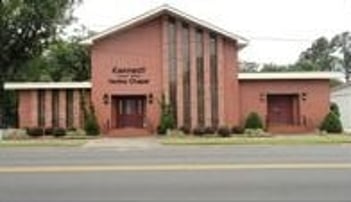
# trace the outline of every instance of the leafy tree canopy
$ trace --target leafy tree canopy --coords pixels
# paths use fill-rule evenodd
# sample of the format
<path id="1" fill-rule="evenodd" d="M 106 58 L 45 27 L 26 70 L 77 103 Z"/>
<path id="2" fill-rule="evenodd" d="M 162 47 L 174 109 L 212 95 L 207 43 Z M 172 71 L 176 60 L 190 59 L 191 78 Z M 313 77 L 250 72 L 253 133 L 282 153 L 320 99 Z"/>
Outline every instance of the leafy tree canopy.
<path id="1" fill-rule="evenodd" d="M 7 112 L 8 104 L 14 105 L 8 100 L 16 100 L 9 97 L 8 93 L 4 94 L 3 82 L 16 79 L 20 74 L 24 75 L 23 72 L 27 72 L 29 68 L 25 65 L 34 58 L 42 54 L 43 50 L 55 41 L 64 28 L 73 21 L 72 13 L 75 5 L 79 4 L 81 0 L 0 0 L 0 87 L 0 127 L 5 122 L 4 119 L 8 117 L 14 116 L 14 114 L 9 115 Z M 56 48 L 60 50 L 68 48 L 58 44 Z"/>

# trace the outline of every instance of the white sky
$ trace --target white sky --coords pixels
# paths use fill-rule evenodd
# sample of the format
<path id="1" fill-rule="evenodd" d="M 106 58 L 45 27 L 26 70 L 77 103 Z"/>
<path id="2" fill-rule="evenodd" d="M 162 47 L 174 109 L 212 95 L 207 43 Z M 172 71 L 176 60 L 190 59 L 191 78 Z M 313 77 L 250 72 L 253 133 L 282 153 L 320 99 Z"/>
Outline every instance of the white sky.
<path id="1" fill-rule="evenodd" d="M 293 63 L 297 58 L 300 52 L 307 48 L 313 40 L 321 36 L 331 37 L 334 35 L 351 29 L 351 0 L 84 0 L 83 4 L 75 10 L 75 16 L 79 18 L 80 23 L 95 31 L 100 31 L 141 14 L 146 11 L 166 3 L 196 17 L 207 21 L 229 31 L 243 36 L 249 39 L 251 44 L 240 53 L 240 59 L 253 62 L 264 63 L 273 63 L 282 64 Z"/>

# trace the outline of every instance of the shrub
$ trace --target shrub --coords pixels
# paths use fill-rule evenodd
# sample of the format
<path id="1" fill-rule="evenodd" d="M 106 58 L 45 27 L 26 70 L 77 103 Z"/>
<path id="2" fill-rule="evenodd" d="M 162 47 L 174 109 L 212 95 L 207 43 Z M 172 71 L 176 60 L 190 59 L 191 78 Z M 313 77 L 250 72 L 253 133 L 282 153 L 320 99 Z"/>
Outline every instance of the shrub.
<path id="1" fill-rule="evenodd" d="M 92 136 L 96 136 L 100 134 L 100 128 L 97 121 L 95 114 L 95 111 L 93 107 L 90 103 L 86 103 L 87 98 L 85 97 L 87 96 L 85 91 L 81 91 L 80 96 L 80 105 L 82 108 L 84 112 L 84 129 L 86 133 L 86 135 Z"/>
<path id="2" fill-rule="evenodd" d="M 85 106 L 84 108 L 84 113 L 85 117 L 84 122 L 84 129 L 87 135 L 92 136 L 96 136 L 100 134 L 100 129 L 96 118 L 94 109 L 92 105 L 90 105 L 88 109 Z M 84 106 L 86 105 L 82 105 Z"/>
<path id="3" fill-rule="evenodd" d="M 169 129 L 173 129 L 174 127 L 174 120 L 172 115 L 170 114 L 164 113 L 161 118 L 160 124 L 159 127 L 160 131 L 161 131 L 163 132 L 158 134 L 166 134 L 167 130 Z"/>
<path id="4" fill-rule="evenodd" d="M 157 127 L 157 133 L 160 135 L 165 135 L 167 131 L 168 130 L 164 127 L 160 125 Z"/>
<path id="5" fill-rule="evenodd" d="M 191 132 L 191 128 L 188 126 L 182 126 L 178 129 L 181 131 L 185 134 L 190 134 Z"/>
<path id="6" fill-rule="evenodd" d="M 330 111 L 326 116 L 323 121 L 321 125 L 320 130 L 325 131 L 329 133 L 341 133 L 343 130 L 342 124 L 339 118 L 334 112 Z"/>
<path id="7" fill-rule="evenodd" d="M 255 112 L 251 112 L 246 119 L 245 124 L 245 129 L 263 129 L 263 125 L 262 120 L 259 115 Z"/>
<path id="8" fill-rule="evenodd" d="M 52 135 L 53 133 L 53 128 L 45 128 L 45 135 Z"/>
<path id="9" fill-rule="evenodd" d="M 77 128 L 73 127 L 69 127 L 68 129 L 67 127 L 67 131 L 69 131 L 73 132 L 77 131 Z"/>
<path id="10" fill-rule="evenodd" d="M 66 135 L 66 130 L 63 128 L 53 128 L 52 134 L 56 137 L 62 137 Z"/>
<path id="11" fill-rule="evenodd" d="M 200 126 L 198 126 L 193 129 L 193 134 L 197 136 L 201 136 L 205 134 L 205 128 Z"/>
<path id="12" fill-rule="evenodd" d="M 100 131 L 100 130 L 95 117 L 95 116 L 91 114 L 87 116 L 85 120 L 84 129 L 85 130 L 87 135 L 92 136 L 94 136 L 99 135 Z"/>
<path id="13" fill-rule="evenodd" d="M 235 134 L 243 134 L 244 133 L 244 129 L 241 127 L 237 126 L 233 126 L 231 130 L 232 133 Z"/>
<path id="14" fill-rule="evenodd" d="M 162 96 L 162 99 L 160 103 L 161 107 L 160 125 L 158 127 L 158 134 L 164 135 L 165 134 L 166 134 L 168 129 L 174 129 L 175 122 L 174 120 L 173 111 L 171 105 L 166 103 L 165 100 L 164 96 Z"/>
<path id="15" fill-rule="evenodd" d="M 221 126 L 220 128 L 219 126 L 218 133 L 221 137 L 230 137 L 231 133 L 231 129 L 230 131 L 229 127 L 225 126 Z"/>
<path id="16" fill-rule="evenodd" d="M 336 103 L 332 102 L 330 106 L 330 111 L 334 113 L 337 117 L 340 117 L 340 111 L 338 105 Z"/>
<path id="17" fill-rule="evenodd" d="M 27 128 L 26 130 L 27 134 L 31 137 L 39 137 L 44 135 L 44 131 L 43 128 L 37 127 L 33 127 L 31 128 Z"/>
<path id="18" fill-rule="evenodd" d="M 206 134 L 215 134 L 216 132 L 216 128 L 212 126 L 208 126 L 204 128 L 205 135 Z"/>

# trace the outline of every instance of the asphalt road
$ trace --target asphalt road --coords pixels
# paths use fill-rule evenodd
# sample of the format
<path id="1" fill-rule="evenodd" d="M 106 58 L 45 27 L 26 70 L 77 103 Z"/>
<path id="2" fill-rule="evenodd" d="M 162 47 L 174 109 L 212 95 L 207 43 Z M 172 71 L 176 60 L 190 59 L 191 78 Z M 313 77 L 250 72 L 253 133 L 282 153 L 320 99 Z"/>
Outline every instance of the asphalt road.
<path id="1" fill-rule="evenodd" d="M 291 201 L 304 201 L 309 200 L 324 201 L 351 200 L 351 146 L 269 146 L 201 147 L 170 147 L 152 148 L 145 150 L 87 149 L 78 148 L 0 149 L 0 201 L 117 201 L 134 200 L 147 201 L 184 201 L 188 200 L 215 201 L 224 200 Z M 137 168 L 143 168 L 138 170 L 118 170 L 117 168 L 128 165 Z M 159 165 L 168 166 L 183 165 L 174 169 L 165 169 Z M 84 167 L 100 166 L 95 170 L 85 171 Z M 46 166 L 51 168 L 58 165 L 55 171 L 45 170 Z M 269 168 L 263 166 L 276 163 L 277 167 Z M 239 167 L 223 169 L 227 165 L 235 165 Z M 206 169 L 199 169 L 198 165 L 203 165 Z M 115 170 L 103 170 L 112 166 Z M 244 167 L 248 165 L 256 165 L 252 168 Z M 78 167 L 73 171 L 66 168 Z M 327 167 L 331 165 L 339 165 L 334 168 Z M 19 168 L 25 168 L 18 172 L 14 171 Z M 315 165 L 309 168 L 302 165 Z M 210 167 L 218 164 L 218 168 Z M 285 167 L 280 165 L 290 165 Z"/>

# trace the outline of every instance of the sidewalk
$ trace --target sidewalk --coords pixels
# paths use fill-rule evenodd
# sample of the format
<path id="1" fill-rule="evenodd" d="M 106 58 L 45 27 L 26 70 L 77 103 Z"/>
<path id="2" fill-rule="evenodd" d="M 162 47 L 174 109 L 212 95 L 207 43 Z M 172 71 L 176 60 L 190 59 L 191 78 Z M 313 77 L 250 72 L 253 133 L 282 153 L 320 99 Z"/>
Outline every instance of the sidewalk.
<path id="1" fill-rule="evenodd" d="M 83 144 L 83 148 L 112 148 L 131 149 L 147 149 L 151 148 L 160 147 L 161 145 L 158 139 L 154 137 L 138 137 L 136 138 L 102 138 L 98 139 L 90 140 L 84 145 Z"/>

